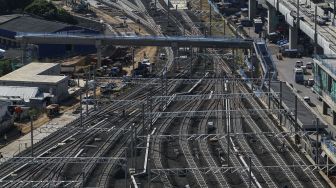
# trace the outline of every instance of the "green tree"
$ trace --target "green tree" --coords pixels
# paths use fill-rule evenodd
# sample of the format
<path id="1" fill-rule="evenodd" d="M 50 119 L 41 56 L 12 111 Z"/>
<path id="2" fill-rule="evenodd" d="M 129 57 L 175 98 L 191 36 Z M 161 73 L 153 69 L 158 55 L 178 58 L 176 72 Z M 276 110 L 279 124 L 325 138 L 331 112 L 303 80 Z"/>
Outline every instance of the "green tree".
<path id="1" fill-rule="evenodd" d="M 52 20 L 59 21 L 71 24 L 76 24 L 77 22 L 73 17 L 72 15 L 71 15 L 63 9 L 59 9 L 52 4 L 51 2 L 47 2 L 46 0 L 35 0 L 23 10 L 25 11 L 25 12 L 39 16 L 44 18 L 48 20 Z"/>
<path id="2" fill-rule="evenodd" d="M 2 76 L 11 72 L 12 70 L 11 61 L 9 60 L 1 60 L 0 63 L 0 76 Z"/>

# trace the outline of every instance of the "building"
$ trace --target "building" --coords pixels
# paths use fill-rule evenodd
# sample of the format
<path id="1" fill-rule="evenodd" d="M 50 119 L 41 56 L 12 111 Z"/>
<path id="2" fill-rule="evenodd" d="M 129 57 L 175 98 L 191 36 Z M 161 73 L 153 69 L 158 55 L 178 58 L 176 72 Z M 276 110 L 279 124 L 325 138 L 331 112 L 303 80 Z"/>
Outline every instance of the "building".
<path id="1" fill-rule="evenodd" d="M 0 86 L 0 100 L 3 100 L 10 101 L 13 106 L 20 105 L 18 106 L 22 105 L 39 109 L 43 109 L 53 101 L 53 97 L 54 96 L 49 93 L 47 93 L 41 92 L 39 88 L 37 87 L 14 86 L 13 86 Z"/>
<path id="2" fill-rule="evenodd" d="M 332 114 L 333 120 L 333 124 L 336 125 L 336 104 L 335 106 L 336 98 L 336 56 L 328 56 L 324 55 L 322 56 L 317 56 L 314 60 L 314 68 L 313 70 L 315 83 L 313 88 L 315 92 L 319 95 L 323 102 L 323 114 L 328 114 L 328 108 Z"/>
<path id="3" fill-rule="evenodd" d="M 4 100 L 0 100 L 0 132 L 2 132 L 14 124 L 14 120 L 12 115 L 9 114 L 8 107 L 12 104 L 8 101 Z"/>
<path id="4" fill-rule="evenodd" d="M 15 35 L 22 33 L 51 33 L 88 34 L 98 34 L 99 32 L 95 30 L 82 27 L 59 22 L 51 21 L 46 20 L 30 16 L 30 15 L 13 14 L 11 15 L 4 15 L 0 16 L 0 48 L 2 47 L 7 49 L 10 48 L 19 48 L 20 44 L 15 40 Z M 34 48 L 30 46 L 30 50 L 39 58 L 49 58 L 60 57 L 70 55 L 91 53 L 96 51 L 95 46 L 89 45 L 76 45 L 42 44 L 38 44 L 34 46 Z"/>
<path id="5" fill-rule="evenodd" d="M 68 84 L 69 78 L 66 76 L 60 76 L 61 68 L 60 64 L 56 63 L 30 63 L 0 78 L 0 86 L 18 86 L 31 87 L 35 87 L 39 89 L 38 91 L 35 90 L 30 92 L 39 92 L 48 93 L 53 96 L 54 102 L 59 102 L 65 99 L 69 96 L 68 89 Z M 13 96 L 19 96 L 21 95 L 12 93 Z M 32 94 L 31 97 L 35 97 Z"/>

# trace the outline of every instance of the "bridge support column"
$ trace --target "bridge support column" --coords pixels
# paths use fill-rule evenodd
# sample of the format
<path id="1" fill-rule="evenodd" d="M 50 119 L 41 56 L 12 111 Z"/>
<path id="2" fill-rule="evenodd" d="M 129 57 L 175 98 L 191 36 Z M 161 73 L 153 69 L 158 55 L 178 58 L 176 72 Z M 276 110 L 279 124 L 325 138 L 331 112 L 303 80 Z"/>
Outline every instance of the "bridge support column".
<path id="1" fill-rule="evenodd" d="M 328 106 L 326 102 L 323 102 L 322 107 L 322 111 L 324 115 L 327 115 L 328 110 Z"/>
<path id="2" fill-rule="evenodd" d="M 28 59 L 27 56 L 27 45 L 28 47 L 27 43 L 23 42 L 22 44 L 21 42 L 21 48 L 22 52 L 21 50 L 21 56 L 22 64 L 27 64 Z"/>
<path id="3" fill-rule="evenodd" d="M 289 30 L 289 48 L 292 49 L 297 49 L 298 43 L 298 31 L 297 27 L 293 26 L 295 27 L 291 27 L 290 25 Z"/>
<path id="4" fill-rule="evenodd" d="M 257 1 L 255 0 L 249 0 L 248 3 L 249 11 L 249 15 L 248 15 L 250 20 L 254 19 L 256 16 L 256 9 Z"/>
<path id="5" fill-rule="evenodd" d="M 96 41 L 97 56 L 97 64 L 96 68 L 100 68 L 101 66 L 102 52 L 102 50 L 101 41 L 99 40 Z"/>
<path id="6" fill-rule="evenodd" d="M 268 5 L 268 25 L 267 30 L 268 34 L 276 31 L 276 27 L 278 23 L 277 23 L 278 21 L 277 16 L 277 12 L 275 8 L 270 5 Z"/>

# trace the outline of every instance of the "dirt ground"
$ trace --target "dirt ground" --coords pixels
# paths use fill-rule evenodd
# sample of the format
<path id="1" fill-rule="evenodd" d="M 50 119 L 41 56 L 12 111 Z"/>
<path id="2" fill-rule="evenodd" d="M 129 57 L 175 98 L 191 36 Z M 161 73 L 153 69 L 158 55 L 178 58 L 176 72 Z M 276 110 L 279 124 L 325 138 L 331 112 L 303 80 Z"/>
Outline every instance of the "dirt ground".
<path id="1" fill-rule="evenodd" d="M 109 24 L 119 24 L 123 21 L 110 15 L 105 12 L 93 7 L 91 7 L 91 10 L 96 13 L 96 15 L 100 18 L 105 22 Z M 148 33 L 145 28 L 141 25 L 137 24 L 132 21 L 130 22 L 127 23 L 127 24 L 130 30 L 131 30 L 139 34 L 140 35 L 148 35 Z M 140 27 L 140 32 L 139 30 Z"/>
<path id="2" fill-rule="evenodd" d="M 137 62 L 138 62 L 144 59 L 144 55 L 146 54 L 146 58 L 149 58 L 151 63 L 156 61 L 156 56 L 159 48 L 155 47 L 147 46 L 149 47 L 144 47 L 136 50 L 135 53 L 135 63 L 134 67 L 137 68 Z M 131 70 L 132 72 L 133 67 L 131 64 L 129 67 L 125 67 L 123 68 L 127 73 L 127 75 L 131 75 Z"/>
<path id="3" fill-rule="evenodd" d="M 212 35 L 215 36 L 219 36 L 224 35 L 223 23 L 224 23 L 223 19 L 212 9 Z M 210 20 L 209 15 L 210 6 L 207 0 L 203 0 L 201 9 L 200 8 L 199 3 L 194 4 L 193 10 L 201 10 L 208 12 L 207 13 L 202 15 L 201 19 L 205 22 L 209 23 Z M 235 35 L 231 32 L 230 27 L 226 25 L 225 28 L 225 35 L 231 36 Z M 226 20 L 225 21 L 226 23 Z"/>

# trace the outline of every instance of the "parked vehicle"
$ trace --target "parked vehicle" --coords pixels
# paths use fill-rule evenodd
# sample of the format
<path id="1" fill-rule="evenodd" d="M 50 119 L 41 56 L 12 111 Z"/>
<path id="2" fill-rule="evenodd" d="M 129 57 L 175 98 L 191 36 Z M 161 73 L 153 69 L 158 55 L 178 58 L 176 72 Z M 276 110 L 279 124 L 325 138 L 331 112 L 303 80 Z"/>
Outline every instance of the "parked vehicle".
<path id="1" fill-rule="evenodd" d="M 282 52 L 283 56 L 293 58 L 298 58 L 302 57 L 301 54 L 302 53 L 299 53 L 298 49 L 285 49 L 283 53 Z"/>
<path id="2" fill-rule="evenodd" d="M 254 21 L 255 33 L 260 33 L 262 30 L 263 24 L 261 19 L 254 19 Z"/>
<path id="3" fill-rule="evenodd" d="M 303 62 L 301 61 L 296 61 L 295 67 L 297 68 L 301 68 L 302 65 L 303 67 Z"/>
<path id="4" fill-rule="evenodd" d="M 82 100 L 83 105 L 84 104 L 88 104 L 90 105 L 94 104 L 94 97 L 92 96 L 87 96 L 89 97 L 84 96 Z"/>
<path id="5" fill-rule="evenodd" d="M 303 83 L 304 81 L 304 74 L 302 68 L 294 68 L 294 81 L 297 83 Z"/>
<path id="6" fill-rule="evenodd" d="M 311 87 L 313 86 L 315 82 L 314 79 L 311 78 L 307 80 L 306 86 Z"/>
<path id="7" fill-rule="evenodd" d="M 59 115 L 59 105 L 57 104 L 52 104 L 46 107 L 47 112 L 47 116 L 50 118 L 52 118 L 58 115 Z"/>
<path id="8" fill-rule="evenodd" d="M 253 22 L 247 18 L 244 18 L 240 20 L 240 24 L 244 27 L 252 27 L 253 26 Z"/>
<path id="9" fill-rule="evenodd" d="M 166 54 L 164 53 L 160 53 L 159 57 L 161 60 L 165 60 L 166 58 Z"/>
<path id="10" fill-rule="evenodd" d="M 313 64 L 314 63 L 310 62 L 306 64 L 307 69 L 312 69 L 313 68 Z"/>
<path id="11" fill-rule="evenodd" d="M 279 39 L 279 33 L 277 32 L 273 32 L 268 34 L 268 38 L 271 43 L 276 43 Z"/>

